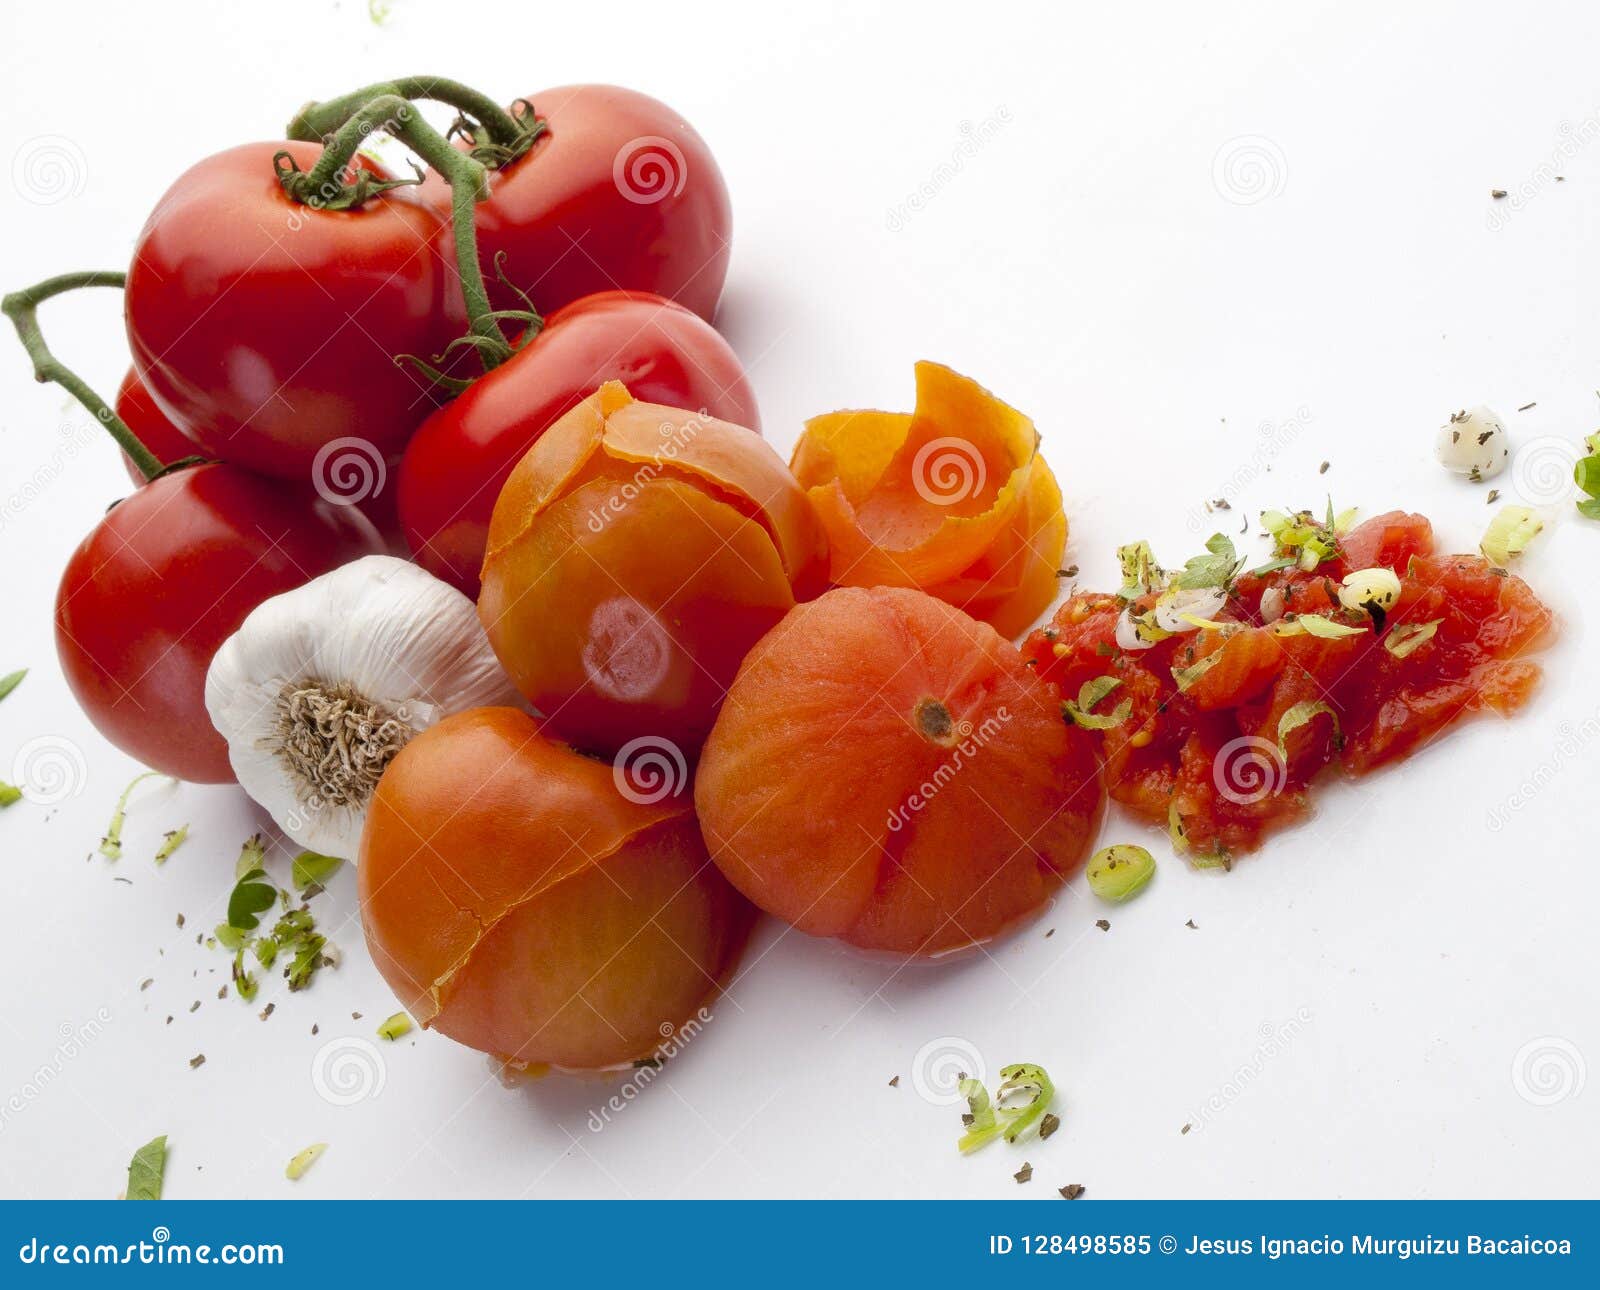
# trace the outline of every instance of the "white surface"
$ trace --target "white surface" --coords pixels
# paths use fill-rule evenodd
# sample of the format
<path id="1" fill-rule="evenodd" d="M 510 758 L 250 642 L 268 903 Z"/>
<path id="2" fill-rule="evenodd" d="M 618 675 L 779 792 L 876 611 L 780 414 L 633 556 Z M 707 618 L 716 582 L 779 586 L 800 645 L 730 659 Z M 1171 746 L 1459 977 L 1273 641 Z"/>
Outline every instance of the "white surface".
<path id="1" fill-rule="evenodd" d="M 1189 873 L 1153 839 L 1162 871 L 1136 904 L 1106 913 L 1074 882 L 1042 923 L 962 966 L 904 971 L 768 925 L 713 1025 L 601 1133 L 586 1124 L 610 1088 L 560 1080 L 506 1092 L 476 1055 L 421 1033 L 382 1049 L 382 1092 L 347 1108 L 318 1096 L 312 1066 L 329 1039 L 362 1038 L 395 1006 L 362 950 L 348 868 L 320 904 L 346 960 L 301 996 L 266 985 L 276 1016 L 215 998 L 227 961 L 193 943 L 220 916 L 238 846 L 257 821 L 236 790 L 161 788 L 138 801 L 118 867 L 87 856 L 133 766 L 98 739 L 66 695 L 54 661 L 49 615 L 60 565 L 124 482 L 114 453 L 58 392 L 29 384 L 20 350 L 0 339 L 0 560 L 5 586 L 0 670 L 34 669 L 0 709 L 0 776 L 27 740 L 70 739 L 86 759 L 77 797 L 0 814 L 6 929 L 0 940 L 0 1098 L 0 1193 L 115 1196 L 134 1148 L 167 1132 L 169 1196 L 1046 1196 L 1074 1181 L 1096 1196 L 1596 1194 L 1591 1150 L 1600 1129 L 1600 1013 L 1594 958 L 1600 687 L 1581 589 L 1593 587 L 1600 529 L 1567 519 L 1541 540 L 1523 571 L 1567 618 L 1541 697 L 1522 720 L 1474 725 L 1405 769 L 1324 793 L 1319 817 L 1225 875 Z M 915 358 L 944 359 L 1035 415 L 1069 501 L 1072 561 L 1108 586 L 1115 544 L 1142 535 L 1179 560 L 1212 530 L 1200 502 L 1226 493 L 1240 512 L 1282 503 L 1421 508 L 1448 542 L 1470 549 L 1489 515 L 1481 491 L 1442 474 L 1431 455 L 1440 416 L 1482 402 L 1502 413 L 1516 442 L 1589 433 L 1598 424 L 1600 149 L 1593 4 L 1150 6 L 717 6 L 490 4 L 491 25 L 448 5 L 399 0 L 381 29 L 361 3 L 6 5 L 0 24 L 0 157 L 13 160 L 47 134 L 68 140 L 69 183 L 46 205 L 35 181 L 0 181 L 0 282 L 12 287 L 60 269 L 122 265 L 147 209 L 180 168 L 235 141 L 272 134 L 299 103 L 387 75 L 438 70 L 510 96 L 581 79 L 618 81 L 664 97 L 697 123 L 734 191 L 737 242 L 722 322 L 753 374 L 770 437 L 786 451 L 802 417 L 839 406 L 908 406 Z M 929 1105 L 912 1085 L 918 1049 L 945 1035 L 968 1041 L 989 1063 L 1040 1060 L 1059 1081 L 1064 1127 L 1049 1143 L 956 1158 L 956 1109 Z M 109 394 L 125 365 L 115 300 L 88 292 L 47 314 L 57 347 Z M 1264 189 L 1214 182 L 1214 159 L 1244 136 L 1264 139 Z M 1531 1040 L 1555 1044 L 1548 1106 L 1513 1067 Z M 189 820 L 192 839 L 162 871 L 148 860 L 162 831 Z M 332 1145 L 299 1185 L 282 1178 L 288 1156 L 313 1140 Z M 97 1035 L 56 1047 L 105 1010 Z M 1141 831 L 1113 812 L 1109 838 Z"/>

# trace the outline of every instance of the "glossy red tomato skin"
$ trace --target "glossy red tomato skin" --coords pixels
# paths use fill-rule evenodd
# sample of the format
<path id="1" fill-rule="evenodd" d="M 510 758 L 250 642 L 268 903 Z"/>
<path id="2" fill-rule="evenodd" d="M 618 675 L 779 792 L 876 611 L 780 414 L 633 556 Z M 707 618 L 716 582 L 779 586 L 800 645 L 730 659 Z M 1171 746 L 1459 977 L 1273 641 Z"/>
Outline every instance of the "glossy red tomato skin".
<path id="1" fill-rule="evenodd" d="M 303 170 L 312 167 L 321 151 L 315 144 L 267 142 L 242 145 L 199 162 L 174 183 L 144 226 L 129 271 L 125 305 L 128 335 L 136 367 L 159 409 L 206 454 L 282 478 L 309 479 L 319 448 L 346 436 L 366 441 L 382 454 L 397 453 L 437 400 L 425 379 L 393 361 L 396 354 L 432 355 L 465 329 L 450 260 L 449 232 L 436 204 L 405 189 L 389 190 L 354 211 L 318 211 L 288 200 L 275 178 L 273 154 L 287 150 Z"/>
<path id="2" fill-rule="evenodd" d="M 256 605 L 352 559 L 383 549 L 374 527 L 354 508 L 337 506 L 231 465 L 216 463 L 176 471 L 145 485 L 110 510 L 71 555 L 59 586 L 55 618 L 58 655 L 69 686 L 91 722 L 113 744 L 152 769 L 195 783 L 233 783 L 224 740 L 211 725 L 204 703 L 204 680 L 213 654 Z"/>
<path id="3" fill-rule="evenodd" d="M 347 476 L 341 472 L 336 458 L 330 458 L 321 472 L 324 500 L 355 506 L 376 526 L 389 550 L 402 555 L 406 547 L 399 527 L 396 480 L 399 462 L 398 453 L 379 463 L 376 458 L 357 449 L 352 464 L 355 474 Z M 119 388 L 113 409 L 140 441 L 166 465 L 198 454 L 197 445 L 177 429 L 159 408 L 139 378 L 136 369 L 130 368 Z M 135 485 L 142 485 L 146 479 L 126 453 L 121 454 L 125 470 Z M 316 480 L 305 491 L 312 495 L 306 501 L 315 502 Z"/>
<path id="4" fill-rule="evenodd" d="M 505 275 L 547 314 L 586 295 L 611 289 L 647 291 L 673 299 L 711 321 L 726 278 L 732 234 L 731 202 L 720 171 L 706 143 L 676 111 L 645 94 L 615 86 L 590 84 L 555 87 L 526 97 L 549 128 L 527 153 L 492 176 L 490 198 L 477 208 L 479 248 L 486 273 L 503 251 Z M 523 307 L 511 293 L 492 279 L 489 286 L 498 308 Z"/>
<path id="5" fill-rule="evenodd" d="M 175 427 L 157 405 L 135 370 L 131 366 L 119 387 L 114 403 L 114 411 L 140 441 L 166 466 L 185 457 L 197 455 L 196 444 Z M 145 483 L 144 475 L 124 452 L 122 458 L 125 471 L 136 486 Z"/>
<path id="6" fill-rule="evenodd" d="M 755 397 L 733 350 L 712 327 L 682 305 L 643 293 L 603 292 L 582 299 L 551 315 L 541 333 L 506 364 L 476 381 L 464 394 L 432 415 L 415 434 L 401 462 L 398 494 L 401 525 L 416 562 L 476 598 L 489 523 L 497 496 L 513 468 L 543 431 L 608 380 L 622 380 L 636 400 L 694 410 L 760 432 Z"/>

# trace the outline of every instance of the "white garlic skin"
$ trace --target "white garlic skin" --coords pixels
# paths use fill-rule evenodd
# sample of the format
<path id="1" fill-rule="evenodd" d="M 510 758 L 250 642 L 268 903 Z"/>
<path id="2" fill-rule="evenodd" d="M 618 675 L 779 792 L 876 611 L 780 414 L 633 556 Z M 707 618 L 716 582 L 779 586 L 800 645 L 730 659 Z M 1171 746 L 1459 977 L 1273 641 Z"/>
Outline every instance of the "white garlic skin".
<path id="1" fill-rule="evenodd" d="M 1480 406 L 1455 415 L 1437 432 L 1435 451 L 1438 460 L 1446 469 L 1476 481 L 1492 478 L 1504 469 L 1510 457 L 1509 436 L 1499 416 L 1486 406 Z"/>
<path id="2" fill-rule="evenodd" d="M 213 723 L 228 742 L 230 762 L 241 786 L 297 844 L 319 853 L 354 860 L 368 800 L 332 804 L 307 789 L 279 752 L 284 690 L 305 685 L 349 691 L 404 722 L 413 736 L 452 713 L 483 705 L 525 706 L 493 654 L 471 599 L 412 563 L 389 555 L 368 555 L 261 603 L 216 653 L 207 675 L 206 704 Z"/>

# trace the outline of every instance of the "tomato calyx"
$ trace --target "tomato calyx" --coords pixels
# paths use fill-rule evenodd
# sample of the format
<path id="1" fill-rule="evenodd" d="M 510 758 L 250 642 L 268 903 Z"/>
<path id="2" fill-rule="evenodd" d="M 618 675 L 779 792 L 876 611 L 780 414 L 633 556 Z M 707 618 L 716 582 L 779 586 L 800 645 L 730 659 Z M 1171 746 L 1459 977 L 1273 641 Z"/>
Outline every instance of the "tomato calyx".
<path id="1" fill-rule="evenodd" d="M 505 362 L 537 331 L 543 320 L 524 292 L 515 289 L 527 308 L 496 311 L 490 303 L 479 258 L 474 214 L 476 203 L 490 196 L 486 166 L 455 146 L 422 119 L 414 103 L 389 88 L 350 111 L 332 133 L 323 138 L 323 152 L 309 171 L 285 170 L 277 158 L 274 163 L 288 198 L 313 209 L 327 209 L 325 196 L 349 189 L 352 200 L 365 181 L 359 176 L 351 183 L 344 180 L 355 154 L 375 131 L 398 137 L 450 184 L 451 222 L 463 299 L 470 322 L 467 334 L 451 342 L 433 361 L 439 365 L 466 348 L 475 351 L 485 374 Z M 458 393 L 469 384 L 412 355 L 396 355 L 395 362 L 413 364 L 431 380 Z M 320 108 L 311 104 L 291 124 L 291 131 L 311 128 L 325 118 Z M 361 201 L 371 197 L 400 181 L 375 181 L 361 195 Z M 522 331 L 516 344 L 507 339 L 505 325 L 518 324 Z M 502 113 L 515 132 L 523 127 L 508 113 Z M 506 282 L 497 258 L 497 271 Z"/>
<path id="2" fill-rule="evenodd" d="M 543 329 L 545 320 L 529 295 L 509 279 L 504 269 L 506 252 L 497 252 L 494 265 L 496 279 L 508 291 L 521 299 L 525 308 L 491 310 L 488 316 L 501 328 L 502 342 L 506 323 L 514 325 L 515 337 L 506 343 L 512 356 L 525 348 Z M 444 368 L 453 356 L 469 348 L 484 354 L 486 346 L 496 348 L 495 344 L 472 331 L 452 341 L 429 361 L 411 353 L 394 356 L 396 362 L 410 367 L 436 386 L 458 396 L 473 384 L 472 380 L 448 375 Z"/>
<path id="3" fill-rule="evenodd" d="M 310 172 L 302 171 L 291 153 L 279 150 L 272 159 L 279 183 L 291 200 L 316 210 L 339 211 L 358 209 L 374 196 L 391 189 L 422 184 L 424 176 L 414 165 L 415 177 L 384 179 L 363 168 L 355 168 L 348 179 L 336 176 L 323 187 L 313 186 Z"/>
<path id="4" fill-rule="evenodd" d="M 335 133 L 374 99 L 383 96 L 441 102 L 456 109 L 458 115 L 446 133 L 446 139 L 462 138 L 468 145 L 468 156 L 489 169 L 500 169 L 526 154 L 548 130 L 548 123 L 536 114 L 532 104 L 523 98 L 515 101 L 509 111 L 482 93 L 457 81 L 434 76 L 410 76 L 373 84 L 329 100 L 307 103 L 289 123 L 286 133 L 290 139 L 316 143 Z"/>
<path id="5" fill-rule="evenodd" d="M 514 101 L 508 114 L 517 127 L 517 136 L 508 143 L 496 138 L 483 123 L 475 121 L 464 112 L 459 113 L 446 135 L 450 138 L 461 138 L 467 143 L 469 155 L 490 169 L 502 169 L 528 152 L 536 141 L 548 132 L 548 122 L 537 114 L 533 104 L 524 97 Z"/>
<path id="6" fill-rule="evenodd" d="M 61 274 L 0 298 L 0 312 L 10 319 L 31 361 L 36 381 L 55 384 L 66 390 L 104 426 L 148 482 L 175 471 L 206 462 L 206 457 L 189 456 L 164 464 L 97 393 L 72 370 L 56 358 L 46 342 L 37 318 L 38 305 L 54 297 L 84 287 L 125 287 L 126 274 L 121 271 L 88 271 Z"/>

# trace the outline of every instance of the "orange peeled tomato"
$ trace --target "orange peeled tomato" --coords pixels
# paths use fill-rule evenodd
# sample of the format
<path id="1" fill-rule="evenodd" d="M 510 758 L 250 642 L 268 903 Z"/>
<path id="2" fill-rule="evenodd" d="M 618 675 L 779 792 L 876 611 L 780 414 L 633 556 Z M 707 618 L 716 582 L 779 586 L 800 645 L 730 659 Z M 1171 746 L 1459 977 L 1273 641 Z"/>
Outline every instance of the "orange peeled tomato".
<path id="1" fill-rule="evenodd" d="M 360 848 L 359 883 L 363 927 L 375 964 L 408 1011 L 423 1025 L 516 1065 L 550 1064 L 571 1069 L 605 1069 L 648 1056 L 672 1030 L 697 1013 L 732 971 L 745 943 L 754 912 L 708 862 L 689 802 L 681 795 L 636 802 L 619 791 L 611 768 L 544 737 L 534 719 L 512 708 L 483 708 L 451 716 L 417 737 L 391 762 L 372 800 Z"/>
<path id="2" fill-rule="evenodd" d="M 478 609 L 492 646 L 514 683 L 556 731 L 582 747 L 613 754 L 635 738 L 667 739 L 687 756 L 698 750 L 745 653 L 802 596 L 821 590 L 825 567 L 823 536 L 804 496 L 772 449 L 750 431 L 687 411 L 633 401 L 621 385 L 611 382 L 543 434 L 514 470 L 495 506 Z"/>
<path id="3" fill-rule="evenodd" d="M 752 901 L 810 934 L 836 936 L 861 948 L 930 956 L 991 939 L 1039 910 L 1084 857 L 1097 826 L 1103 795 L 1093 744 L 1083 732 L 1063 723 L 1055 697 L 1026 668 L 1019 653 L 989 627 L 920 591 L 845 588 L 797 607 L 749 654 L 704 749 L 695 784 L 696 807 L 713 859 Z"/>
<path id="4" fill-rule="evenodd" d="M 1031 420 L 970 380 L 937 363 L 921 362 L 916 365 L 917 394 L 914 414 L 843 410 L 808 421 L 790 463 L 829 535 L 831 581 L 837 585 L 918 587 L 983 619 L 1008 636 L 1019 632 L 1051 602 L 1068 531 L 1059 486 L 1037 449 L 1038 436 Z"/>

